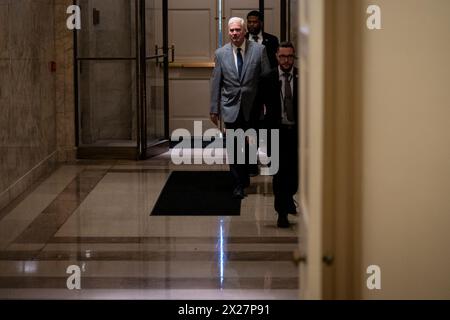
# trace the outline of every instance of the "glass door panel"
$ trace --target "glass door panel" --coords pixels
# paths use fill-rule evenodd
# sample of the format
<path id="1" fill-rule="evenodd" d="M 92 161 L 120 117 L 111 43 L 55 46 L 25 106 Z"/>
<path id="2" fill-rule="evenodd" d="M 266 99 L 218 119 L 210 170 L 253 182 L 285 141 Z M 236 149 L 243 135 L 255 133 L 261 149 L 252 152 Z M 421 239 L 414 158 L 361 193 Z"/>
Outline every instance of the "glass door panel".
<path id="1" fill-rule="evenodd" d="M 113 61 L 109 60 L 99 61 L 81 61 L 79 65 L 79 92 L 80 146 L 120 146 L 137 147 L 136 124 L 136 115 L 137 107 L 135 91 L 136 82 L 135 71 L 135 61 Z"/>
<path id="2" fill-rule="evenodd" d="M 164 34 L 165 30 L 164 25 L 165 21 L 163 8 L 163 0 L 145 0 L 145 28 L 146 50 L 146 144 L 147 148 L 154 146 L 167 139 L 165 127 L 166 99 L 166 92 L 165 88 L 166 84 L 167 53 L 168 49 Z"/>
<path id="3" fill-rule="evenodd" d="M 77 146 L 79 158 L 116 158 L 141 159 L 166 151 L 160 146 L 166 137 L 167 91 L 167 45 L 164 24 L 168 22 L 164 17 L 164 9 L 167 10 L 167 2 L 162 0 L 80 0 L 75 3 L 81 7 L 82 24 L 81 29 L 76 32 L 76 55 L 77 77 L 76 81 L 78 124 Z"/>
<path id="4" fill-rule="evenodd" d="M 136 63 L 136 9 L 134 1 L 122 0 L 81 0 L 77 2 L 81 9 L 82 27 L 77 33 L 78 100 L 79 124 L 78 131 L 79 147 L 87 146 L 118 147 L 137 147 L 137 134 Z"/>

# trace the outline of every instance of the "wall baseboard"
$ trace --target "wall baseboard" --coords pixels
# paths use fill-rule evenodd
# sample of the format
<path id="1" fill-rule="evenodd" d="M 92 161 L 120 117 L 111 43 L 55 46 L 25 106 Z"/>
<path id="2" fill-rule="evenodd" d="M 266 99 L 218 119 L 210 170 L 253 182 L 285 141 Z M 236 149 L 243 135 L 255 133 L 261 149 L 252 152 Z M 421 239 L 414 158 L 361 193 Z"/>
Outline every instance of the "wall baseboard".
<path id="1" fill-rule="evenodd" d="M 29 188 L 37 181 L 44 176 L 47 175 L 56 168 L 57 162 L 57 152 L 55 151 L 48 156 L 40 162 L 25 174 L 19 179 L 13 183 L 4 191 L 0 193 L 0 211 L 6 207 L 24 192 Z"/>

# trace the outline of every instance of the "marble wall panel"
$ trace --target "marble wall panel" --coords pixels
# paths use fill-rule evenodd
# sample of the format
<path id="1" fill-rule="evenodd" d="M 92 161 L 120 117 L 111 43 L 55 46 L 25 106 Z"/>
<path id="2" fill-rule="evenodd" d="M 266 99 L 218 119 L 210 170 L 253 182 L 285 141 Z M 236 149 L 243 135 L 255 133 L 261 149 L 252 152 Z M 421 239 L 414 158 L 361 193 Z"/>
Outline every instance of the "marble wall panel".
<path id="1" fill-rule="evenodd" d="M 39 8 L 38 4 L 31 1 L 18 0 L 12 2 L 9 7 L 10 25 L 10 48 L 11 58 L 16 59 L 32 59 L 39 56 L 39 36 L 37 32 L 39 29 L 39 22 L 40 24 L 38 13 Z"/>
<path id="2" fill-rule="evenodd" d="M 72 5 L 72 0 L 54 0 L 55 41 L 57 70 L 57 80 L 55 85 L 55 89 L 57 117 L 56 132 L 57 130 L 57 138 L 58 160 L 63 162 L 75 160 L 76 155 L 75 138 L 75 128 L 74 123 L 75 111 L 73 69 L 73 32 L 67 29 L 66 24 L 66 20 L 68 16 L 66 12 L 68 6 Z M 82 5 L 82 8 L 87 5 Z"/>
<path id="3" fill-rule="evenodd" d="M 7 147 L 1 146 L 0 147 L 0 194 L 9 187 L 9 172 L 7 164 Z"/>
<path id="4" fill-rule="evenodd" d="M 1 108 L 0 117 L 0 209 L 22 193 L 54 165 L 54 155 L 56 155 L 56 111 L 55 102 L 56 98 L 55 87 L 56 74 L 52 73 L 50 69 L 50 62 L 55 60 L 55 37 L 54 0 L 20 0 L 10 1 L 0 0 L 0 104 Z"/>
<path id="5" fill-rule="evenodd" d="M 11 92 L 10 85 L 10 62 L 7 60 L 0 60 L 0 104 L 1 108 L 0 117 L 0 147 L 5 147 L 8 142 L 7 138 L 8 132 L 8 120 L 10 109 L 10 90 Z"/>
<path id="6" fill-rule="evenodd" d="M 56 150 L 57 149 L 56 132 L 56 114 L 53 114 L 53 115 L 47 118 L 42 121 L 43 125 L 43 130 L 42 128 L 43 135 L 43 139 L 45 143 L 42 144 L 47 148 L 43 151 L 46 155 L 50 154 Z"/>
<path id="7" fill-rule="evenodd" d="M 64 113 L 57 113 L 56 118 L 56 137 L 57 145 L 60 146 L 66 145 L 66 139 L 67 141 L 66 134 L 66 129 L 64 128 L 65 124 L 65 118 Z"/>
<path id="8" fill-rule="evenodd" d="M 50 69 L 49 62 L 43 60 L 40 64 L 40 97 L 41 115 L 41 119 L 44 119 L 50 116 L 54 116 L 56 112 L 55 102 L 56 98 L 55 89 L 56 91 L 56 74 L 51 73 Z"/>
<path id="9" fill-rule="evenodd" d="M 11 106 L 8 123 L 10 129 L 8 136 L 9 143 L 15 146 L 34 146 L 38 145 L 40 110 L 40 70 L 39 61 L 35 59 L 24 59 L 20 60 L 11 60 L 11 81 L 12 85 L 11 96 Z"/>
<path id="10" fill-rule="evenodd" d="M 9 18 L 9 5 L 7 4 L 2 4 L 2 2 L 0 2 L 0 59 L 5 59 L 9 58 L 9 41 L 10 35 L 9 37 L 10 30 L 9 23 L 10 25 Z"/>

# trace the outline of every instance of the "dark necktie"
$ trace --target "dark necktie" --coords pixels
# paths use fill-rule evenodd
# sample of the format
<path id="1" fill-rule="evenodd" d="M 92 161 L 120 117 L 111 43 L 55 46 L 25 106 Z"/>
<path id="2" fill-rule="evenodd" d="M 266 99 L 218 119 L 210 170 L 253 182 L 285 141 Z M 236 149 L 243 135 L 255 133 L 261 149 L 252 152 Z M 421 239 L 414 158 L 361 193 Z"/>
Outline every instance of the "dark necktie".
<path id="1" fill-rule="evenodd" d="M 253 39 L 255 42 L 258 42 L 259 38 L 256 34 L 255 36 L 254 34 Z"/>
<path id="2" fill-rule="evenodd" d="M 293 106 L 293 99 L 292 92 L 290 84 L 290 73 L 284 73 L 283 75 L 285 78 L 285 87 L 284 106 L 284 110 L 287 116 L 288 121 L 294 122 Z"/>
<path id="3" fill-rule="evenodd" d="M 241 48 L 237 48 L 237 60 L 238 72 L 239 78 L 241 77 L 243 62 L 243 58 L 241 52 L 242 49 Z"/>

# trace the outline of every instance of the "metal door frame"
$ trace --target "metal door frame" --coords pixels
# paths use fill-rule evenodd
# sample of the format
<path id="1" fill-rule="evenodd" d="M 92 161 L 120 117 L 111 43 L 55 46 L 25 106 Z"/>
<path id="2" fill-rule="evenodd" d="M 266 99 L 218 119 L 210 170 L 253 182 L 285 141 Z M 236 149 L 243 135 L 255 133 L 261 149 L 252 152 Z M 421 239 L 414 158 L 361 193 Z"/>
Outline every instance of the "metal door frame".
<path id="1" fill-rule="evenodd" d="M 169 103 L 168 54 L 168 7 L 167 0 L 162 0 L 163 44 L 163 53 L 159 55 L 149 56 L 146 55 L 146 30 L 145 19 L 146 15 L 145 6 L 145 0 L 135 0 L 135 20 L 136 38 L 135 45 L 136 55 L 133 57 L 78 57 L 78 32 L 75 28 L 73 33 L 74 49 L 74 68 L 75 102 L 75 142 L 77 149 L 77 159 L 127 159 L 142 160 L 162 153 L 168 150 L 169 146 L 169 133 L 168 122 Z M 136 147 L 130 147 L 88 146 L 80 146 L 80 119 L 79 115 L 80 109 L 79 102 L 79 80 L 80 64 L 84 61 L 135 61 L 136 75 L 136 98 L 137 118 Z M 147 142 L 146 75 L 146 62 L 149 60 L 163 58 L 164 96 L 164 135 L 163 139 L 154 145 L 148 146 Z M 79 5 L 78 0 L 74 0 L 73 5 Z"/>

